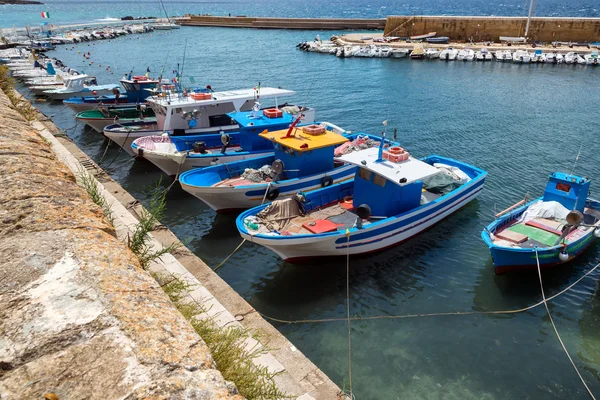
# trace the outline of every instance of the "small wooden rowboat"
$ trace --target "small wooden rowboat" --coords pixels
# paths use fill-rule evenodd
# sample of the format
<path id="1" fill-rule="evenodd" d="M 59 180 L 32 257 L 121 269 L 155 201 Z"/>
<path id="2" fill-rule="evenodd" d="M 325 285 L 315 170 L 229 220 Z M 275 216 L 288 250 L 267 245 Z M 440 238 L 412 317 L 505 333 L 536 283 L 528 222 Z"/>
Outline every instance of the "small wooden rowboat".
<path id="1" fill-rule="evenodd" d="M 594 238 L 600 236 L 600 202 L 587 197 L 590 183 L 589 179 L 562 173 L 556 172 L 550 175 L 543 197 L 529 202 L 522 201 L 496 215 L 496 220 L 485 228 L 481 236 L 490 249 L 496 274 L 501 274 L 512 270 L 537 269 L 538 259 L 541 269 L 568 262 L 582 253 L 587 246 L 594 242 Z"/>

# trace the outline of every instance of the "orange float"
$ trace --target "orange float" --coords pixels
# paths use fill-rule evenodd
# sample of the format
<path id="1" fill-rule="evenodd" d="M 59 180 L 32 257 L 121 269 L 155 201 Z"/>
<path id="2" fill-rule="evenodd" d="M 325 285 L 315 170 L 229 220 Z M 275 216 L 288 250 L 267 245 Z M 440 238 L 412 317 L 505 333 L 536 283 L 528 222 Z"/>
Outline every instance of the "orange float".
<path id="1" fill-rule="evenodd" d="M 274 108 L 269 108 L 271 109 L 267 109 L 263 110 L 263 115 L 268 118 L 279 118 L 283 116 L 283 114 L 281 110 Z"/>

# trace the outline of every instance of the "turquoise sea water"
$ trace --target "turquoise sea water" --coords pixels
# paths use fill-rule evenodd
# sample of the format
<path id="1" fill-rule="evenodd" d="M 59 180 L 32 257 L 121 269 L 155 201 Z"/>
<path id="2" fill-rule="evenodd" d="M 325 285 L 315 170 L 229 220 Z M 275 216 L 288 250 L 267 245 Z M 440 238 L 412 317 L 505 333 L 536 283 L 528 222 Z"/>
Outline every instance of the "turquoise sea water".
<path id="1" fill-rule="evenodd" d="M 508 207 L 526 195 L 541 196 L 548 172 L 570 169 L 583 142 L 583 150 L 575 172 L 593 178 L 593 193 L 600 187 L 598 128 L 599 81 L 600 68 L 545 65 L 524 65 L 381 59 L 345 59 L 295 50 L 295 43 L 331 33 L 211 28 L 183 28 L 178 31 L 129 36 L 110 41 L 79 44 L 53 53 L 68 65 L 97 76 L 102 84 L 113 81 L 132 68 L 142 74 L 148 66 L 154 75 L 183 61 L 184 43 L 189 40 L 184 73 L 218 90 L 253 86 L 260 81 L 263 86 L 281 86 L 298 91 L 291 100 L 316 106 L 319 119 L 330 121 L 353 131 L 380 132 L 383 119 L 398 129 L 399 140 L 417 157 L 436 153 L 471 163 L 489 171 L 486 187 L 478 199 L 432 229 L 402 245 L 379 254 L 351 260 L 351 312 L 352 316 L 397 315 L 437 312 L 518 309 L 541 300 L 536 274 L 495 276 L 488 250 L 480 238 L 481 229 L 493 219 L 494 211 Z M 542 307 L 524 313 L 500 316 L 458 316 L 364 321 L 352 323 L 354 388 L 356 399 L 584 399 L 587 395 L 561 348 Z M 289 265 L 267 250 L 247 242 L 218 273 L 257 310 L 281 319 L 309 319 L 345 316 L 345 262 L 328 260 L 305 265 Z M 600 395 L 600 300 L 597 281 L 600 275 L 597 271 L 549 305 L 569 352 L 593 391 Z M 189 247 L 210 266 L 218 265 L 241 241 L 234 224 L 235 216 L 220 216 L 175 185 L 169 193 L 167 214 L 163 222 L 182 239 L 189 239 Z M 133 160 L 111 146 L 102 160 L 106 144 L 101 136 L 75 124 L 72 111 L 60 104 L 37 103 L 79 146 L 136 197 L 144 200 L 146 187 L 162 176 L 150 163 Z M 274 325 L 340 386 L 347 386 L 347 342 L 345 322 Z M 546 296 L 559 292 L 596 264 L 600 254 L 600 248 L 595 244 L 577 261 L 544 275 Z M 90 51 L 91 65 L 79 54 Z M 113 76 L 104 69 L 107 64 L 116 71 Z"/>
<path id="2" fill-rule="evenodd" d="M 169 15 L 199 14 L 296 17 L 382 18 L 388 15 L 494 15 L 521 16 L 525 14 L 525 5 L 530 1 L 518 0 L 500 0 L 496 1 L 470 0 L 455 1 L 451 0 L 406 0 L 402 1 L 390 0 L 299 0 L 293 1 L 269 0 L 164 0 L 165 8 Z M 70 0 L 43 0 L 44 5 L 0 5 L 0 27 L 34 25 L 48 21 L 53 24 L 80 23 L 106 18 L 119 18 L 127 15 L 136 16 L 164 16 L 158 1 Z M 568 2 L 561 0 L 536 0 L 535 15 L 542 16 L 563 16 L 596 17 L 600 16 L 600 4 L 595 0 L 576 0 Z M 50 19 L 41 19 L 40 11 L 50 11 Z"/>

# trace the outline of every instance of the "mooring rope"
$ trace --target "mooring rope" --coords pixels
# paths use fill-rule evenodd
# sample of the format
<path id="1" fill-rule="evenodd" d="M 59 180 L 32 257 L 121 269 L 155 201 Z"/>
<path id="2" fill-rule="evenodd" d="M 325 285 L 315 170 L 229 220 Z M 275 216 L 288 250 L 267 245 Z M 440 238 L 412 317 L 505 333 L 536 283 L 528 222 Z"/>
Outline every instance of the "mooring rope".
<path id="1" fill-rule="evenodd" d="M 521 309 L 486 311 L 460 311 L 450 312 L 428 313 L 397 315 L 384 315 L 361 317 L 351 317 L 351 321 L 362 321 L 384 319 L 402 319 L 422 317 L 445 316 L 468 315 L 492 315 L 513 314 L 525 312 L 544 304 L 544 300 Z M 253 310 L 262 317 L 269 320 L 285 324 L 315 323 L 336 322 L 347 321 L 346 317 L 329 318 L 319 319 L 289 320 L 271 317 L 256 310 Z M 561 291 L 546 299 L 546 301 L 550 301 L 563 294 L 575 286 L 582 280 L 597 269 L 600 265 L 599 263 L 570 285 Z"/>
<path id="2" fill-rule="evenodd" d="M 535 248 L 537 268 L 538 275 L 542 297 L 542 300 L 555 333 L 557 338 L 561 345 L 566 355 L 578 376 L 582 383 L 586 389 L 590 397 L 595 400 L 595 397 L 583 378 L 579 370 L 570 355 L 560 336 L 549 309 L 545 295 L 542 279 L 537 246 Z"/>
<path id="3" fill-rule="evenodd" d="M 246 239 L 243 239 L 241 243 L 235 248 L 233 252 L 222 261 L 219 265 L 212 269 L 215 271 L 222 267 L 241 247 L 246 241 Z M 261 205 L 265 202 L 268 191 L 272 183 L 273 182 L 269 182 L 262 200 Z"/>
<path id="4" fill-rule="evenodd" d="M 347 243 L 346 266 L 346 297 L 347 319 L 348 341 L 348 363 L 349 385 L 349 390 L 350 398 L 353 399 L 352 369 L 352 358 L 351 335 L 351 330 L 350 307 L 350 271 L 349 273 L 350 265 L 350 231 L 346 229 Z"/>

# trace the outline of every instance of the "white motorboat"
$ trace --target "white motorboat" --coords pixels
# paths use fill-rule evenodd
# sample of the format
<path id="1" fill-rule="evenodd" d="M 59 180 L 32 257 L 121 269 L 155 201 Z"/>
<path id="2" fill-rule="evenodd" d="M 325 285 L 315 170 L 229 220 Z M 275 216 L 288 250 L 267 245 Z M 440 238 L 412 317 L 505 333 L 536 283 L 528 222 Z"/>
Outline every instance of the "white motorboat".
<path id="1" fill-rule="evenodd" d="M 578 55 L 576 52 L 568 52 L 564 57 L 564 62 L 567 64 L 575 64 L 577 63 Z"/>
<path id="2" fill-rule="evenodd" d="M 546 53 L 545 56 L 546 56 L 545 61 L 545 63 L 551 63 L 549 64 L 555 63 L 553 64 L 558 63 L 557 54 L 555 53 Z"/>
<path id="3" fill-rule="evenodd" d="M 392 57 L 397 59 L 406 57 L 409 53 L 410 52 L 409 49 L 401 48 L 397 48 L 392 50 Z"/>
<path id="4" fill-rule="evenodd" d="M 64 100 L 72 97 L 87 96 L 99 96 L 112 94 L 114 88 L 119 88 L 120 85 L 116 84 L 86 86 L 86 81 L 90 77 L 86 75 L 76 75 L 78 76 L 66 77 L 64 79 L 64 88 L 43 91 L 43 94 L 53 100 Z"/>
<path id="5" fill-rule="evenodd" d="M 531 58 L 531 62 L 534 63 L 545 63 L 546 61 L 547 55 L 543 53 L 543 51 L 539 49 L 537 50 L 536 50 L 534 54 Z"/>
<path id="6" fill-rule="evenodd" d="M 586 61 L 587 65 L 593 65 L 595 66 L 600 65 L 600 59 L 598 53 L 598 51 L 592 51 L 592 53 L 585 56 Z"/>
<path id="7" fill-rule="evenodd" d="M 462 49 L 458 52 L 457 59 L 459 61 L 473 61 L 475 58 L 475 54 L 473 50 L 471 49 Z"/>
<path id="8" fill-rule="evenodd" d="M 508 61 L 512 61 L 512 54 L 510 51 L 506 50 L 502 51 L 496 51 L 494 54 L 497 62 L 498 61 L 504 62 Z"/>
<path id="9" fill-rule="evenodd" d="M 456 60 L 459 51 L 451 47 L 448 47 L 440 52 L 439 58 L 442 60 L 445 60 L 449 61 Z"/>
<path id="10" fill-rule="evenodd" d="M 426 58 L 431 59 L 439 58 L 440 54 L 440 50 L 436 48 L 428 48 L 426 49 L 425 50 L 425 56 Z"/>
<path id="11" fill-rule="evenodd" d="M 576 58 L 576 60 L 577 64 L 582 65 L 586 65 L 587 63 L 587 61 L 584 55 L 580 54 L 578 54 Z"/>
<path id="12" fill-rule="evenodd" d="M 530 63 L 531 61 L 531 54 L 524 50 L 521 49 L 516 51 L 513 54 L 513 62 L 516 63 Z"/>
<path id="13" fill-rule="evenodd" d="M 475 58 L 476 56 L 477 61 L 488 61 L 493 59 L 493 57 L 491 53 L 489 52 L 487 48 L 482 48 L 482 49 L 475 53 Z"/>

